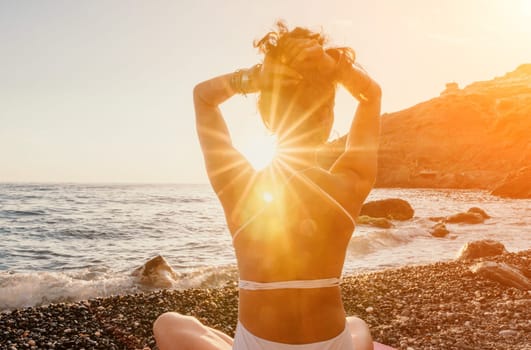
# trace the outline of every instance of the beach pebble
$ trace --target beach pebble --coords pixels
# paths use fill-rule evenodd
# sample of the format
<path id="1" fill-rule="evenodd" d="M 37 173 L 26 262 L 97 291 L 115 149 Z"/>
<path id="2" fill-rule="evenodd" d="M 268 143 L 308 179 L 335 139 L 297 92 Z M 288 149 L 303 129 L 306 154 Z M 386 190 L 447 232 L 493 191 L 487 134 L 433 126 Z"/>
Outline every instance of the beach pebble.
<path id="1" fill-rule="evenodd" d="M 518 332 L 514 330 L 501 330 L 498 334 L 502 336 L 507 338 L 510 337 L 516 337 L 518 336 Z"/>
<path id="2" fill-rule="evenodd" d="M 364 310 L 368 313 L 372 313 L 374 310 L 374 308 L 370 306 L 368 307 Z"/>
<path id="3" fill-rule="evenodd" d="M 445 223 L 436 223 L 432 228 L 430 232 L 430 234 L 434 237 L 440 238 L 445 237 L 449 234 L 449 231 L 444 224 Z"/>

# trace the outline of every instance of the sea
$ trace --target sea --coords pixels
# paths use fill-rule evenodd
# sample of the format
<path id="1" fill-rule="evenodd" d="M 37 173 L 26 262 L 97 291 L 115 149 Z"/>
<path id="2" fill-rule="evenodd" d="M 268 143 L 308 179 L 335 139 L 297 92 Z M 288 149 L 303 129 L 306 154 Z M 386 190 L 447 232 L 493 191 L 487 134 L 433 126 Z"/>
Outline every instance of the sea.
<path id="1" fill-rule="evenodd" d="M 232 283 L 238 278 L 233 249 L 221 206 L 209 185 L 146 184 L 44 184 L 0 183 L 0 311 L 59 302 L 66 302 L 146 291 L 147 287 L 140 285 L 132 272 L 151 258 L 162 254 L 179 276 L 172 289 L 219 287 Z M 386 229 L 358 225 L 349 244 L 343 275 L 355 274 L 405 266 L 453 260 L 466 242 L 483 239 L 492 239 L 502 242 L 508 251 L 514 252 L 531 249 L 531 200 L 505 199 L 493 196 L 486 191 L 443 189 L 373 189 L 367 201 L 389 198 L 400 198 L 409 202 L 415 210 L 413 219 L 406 221 L 393 221 L 394 227 Z M 480 207 L 492 217 L 481 224 L 447 224 L 450 234 L 445 238 L 435 238 L 430 235 L 430 229 L 434 224 L 428 217 L 450 215 L 467 210 L 471 207 Z"/>

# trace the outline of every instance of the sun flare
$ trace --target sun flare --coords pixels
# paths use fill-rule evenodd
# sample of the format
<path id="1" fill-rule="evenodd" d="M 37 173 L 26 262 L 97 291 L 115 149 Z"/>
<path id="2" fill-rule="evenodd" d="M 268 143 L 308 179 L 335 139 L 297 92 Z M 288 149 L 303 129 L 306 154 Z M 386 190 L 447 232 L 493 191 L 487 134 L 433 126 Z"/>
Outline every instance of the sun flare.
<path id="1" fill-rule="evenodd" d="M 263 200 L 268 203 L 272 202 L 273 200 L 273 195 L 269 192 L 264 192 L 263 195 Z"/>
<path id="2" fill-rule="evenodd" d="M 275 135 L 273 135 L 266 133 L 259 134 L 253 135 L 253 139 L 246 146 L 242 151 L 251 164 L 256 170 L 260 170 L 266 167 L 274 158 L 276 154 L 277 142 Z"/>

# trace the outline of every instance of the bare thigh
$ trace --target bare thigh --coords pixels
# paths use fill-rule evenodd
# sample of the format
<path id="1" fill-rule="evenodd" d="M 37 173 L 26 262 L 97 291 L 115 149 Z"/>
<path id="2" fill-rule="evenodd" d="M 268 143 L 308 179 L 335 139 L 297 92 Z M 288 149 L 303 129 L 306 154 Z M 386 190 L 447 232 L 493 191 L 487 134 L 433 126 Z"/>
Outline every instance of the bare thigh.
<path id="1" fill-rule="evenodd" d="M 153 329 L 155 339 L 160 350 L 228 350 L 232 349 L 233 339 L 222 332 L 206 326 L 193 317 L 183 315 L 173 312 L 167 312 L 158 317 L 154 324 Z"/>
<path id="2" fill-rule="evenodd" d="M 347 317 L 347 324 L 351 334 L 353 341 L 355 350 L 373 350 L 373 343 L 369 328 L 365 322 L 359 318 L 355 317 Z"/>

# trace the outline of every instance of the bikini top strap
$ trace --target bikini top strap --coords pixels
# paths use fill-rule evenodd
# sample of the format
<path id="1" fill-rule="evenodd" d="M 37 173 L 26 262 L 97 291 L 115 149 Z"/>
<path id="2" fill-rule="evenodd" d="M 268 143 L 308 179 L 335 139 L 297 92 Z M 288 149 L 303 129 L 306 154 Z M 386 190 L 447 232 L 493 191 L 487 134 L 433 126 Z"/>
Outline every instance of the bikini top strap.
<path id="1" fill-rule="evenodd" d="M 243 224 L 235 231 L 232 237 L 232 240 L 233 242 L 243 229 L 249 225 L 252 221 L 266 210 L 267 206 L 265 206 L 257 212 L 252 216 Z"/>
<path id="2" fill-rule="evenodd" d="M 285 289 L 313 289 L 333 287 L 339 286 L 340 282 L 340 278 L 335 277 L 333 278 L 322 279 L 308 280 L 293 280 L 287 281 L 265 282 L 259 282 L 244 280 L 239 280 L 239 288 L 247 290 L 262 290 Z"/>

